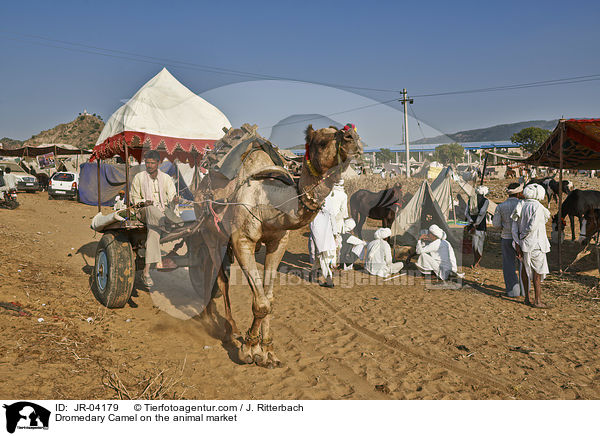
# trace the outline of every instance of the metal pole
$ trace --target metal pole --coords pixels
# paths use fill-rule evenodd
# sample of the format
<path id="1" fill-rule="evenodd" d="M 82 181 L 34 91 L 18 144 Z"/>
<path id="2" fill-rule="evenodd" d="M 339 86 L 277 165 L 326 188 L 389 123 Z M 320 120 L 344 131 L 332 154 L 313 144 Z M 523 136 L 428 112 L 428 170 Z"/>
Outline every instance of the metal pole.
<path id="1" fill-rule="evenodd" d="M 100 177 L 100 160 L 101 159 L 97 158 L 97 181 L 98 193 L 97 200 L 98 212 L 101 212 L 101 200 L 100 195 L 101 197 Z"/>
<path id="2" fill-rule="evenodd" d="M 404 137 L 406 156 L 406 170 L 407 178 L 410 178 L 410 151 L 408 131 L 407 105 L 408 104 L 407 91 L 404 87 L 402 92 L 403 96 L 402 102 L 404 107 Z"/>
<path id="3" fill-rule="evenodd" d="M 130 178 L 129 163 L 129 159 L 128 146 L 126 142 L 125 144 L 125 160 L 126 168 L 125 166 L 126 178 L 126 190 L 125 194 L 127 211 L 127 219 L 130 220 L 131 218 L 129 205 L 130 207 L 130 188 L 129 190 L 130 185 L 129 178 Z"/>
<path id="4" fill-rule="evenodd" d="M 564 120 L 561 120 L 560 142 L 559 145 L 559 188 L 558 197 L 559 195 L 558 214 L 557 230 L 558 238 L 558 265 L 559 273 L 562 274 L 562 244 L 561 239 L 562 211 L 562 204 L 563 182 L 563 149 L 564 133 L 565 127 Z"/>
<path id="5" fill-rule="evenodd" d="M 483 169 L 481 177 L 480 185 L 483 185 L 485 176 L 485 174 L 487 166 L 488 158 L 489 156 L 486 152 Z"/>

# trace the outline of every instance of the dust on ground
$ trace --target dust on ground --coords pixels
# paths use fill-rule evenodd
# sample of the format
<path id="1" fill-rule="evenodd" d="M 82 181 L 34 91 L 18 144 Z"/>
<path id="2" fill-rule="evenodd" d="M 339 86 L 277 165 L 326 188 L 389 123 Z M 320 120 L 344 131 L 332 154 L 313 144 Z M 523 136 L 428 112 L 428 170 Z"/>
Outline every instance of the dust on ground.
<path id="1" fill-rule="evenodd" d="M 562 277 L 553 272 L 544 283 L 544 298 L 553 308 L 542 311 L 502 298 L 503 284 L 498 231 L 491 231 L 480 270 L 467 269 L 463 285 L 452 289 L 438 287 L 410 275 L 379 284 L 361 272 L 341 272 L 336 287 L 330 290 L 307 282 L 293 273 L 308 268 L 306 230 L 294 231 L 275 286 L 275 301 L 272 325 L 277 356 L 285 363 L 283 368 L 271 370 L 238 363 L 235 347 L 221 341 L 223 319 L 208 323 L 196 317 L 182 321 L 157 308 L 151 295 L 137 281 L 131 301 L 122 309 L 105 309 L 91 294 L 89 283 L 96 245 L 101 237 L 88 227 L 97 208 L 63 200 L 49 201 L 45 193 L 19 195 L 20 207 L 13 211 L 0 210 L 0 303 L 17 303 L 22 313 L 0 307 L 0 370 L 4 381 L 0 386 L 0 398 L 77 399 L 150 398 L 227 399 L 600 399 L 600 298 L 595 251 L 575 263 Z M 250 325 L 250 291 L 242 284 L 235 284 L 231 292 L 234 315 L 242 331 Z M 568 229 L 563 255 L 568 265 L 582 248 L 571 241 Z M 490 181 L 492 200 L 504 200 L 503 189 L 511 180 Z M 597 179 L 571 178 L 579 188 L 600 188 Z M 173 287 L 190 286 L 181 273 Z M 549 253 L 551 270 L 556 266 L 556 252 Z M 462 260 L 466 266 L 473 260 L 467 253 Z M 414 192 L 417 181 L 411 181 L 407 190 Z M 222 301 L 217 301 L 218 310 L 222 313 Z"/>

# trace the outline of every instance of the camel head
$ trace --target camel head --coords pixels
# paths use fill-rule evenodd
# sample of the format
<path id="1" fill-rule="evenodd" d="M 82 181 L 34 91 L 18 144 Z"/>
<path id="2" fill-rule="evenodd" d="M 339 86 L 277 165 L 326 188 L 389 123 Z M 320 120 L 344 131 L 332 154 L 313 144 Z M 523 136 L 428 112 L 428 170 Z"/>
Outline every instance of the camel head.
<path id="1" fill-rule="evenodd" d="M 338 177 L 331 177 L 334 179 L 339 179 L 339 175 L 349 164 L 352 159 L 359 156 L 362 152 L 363 146 L 354 126 L 349 124 L 342 129 L 338 129 L 332 126 L 314 131 L 312 124 L 307 127 L 305 132 L 306 146 L 305 165 L 307 165 L 312 175 L 316 177 L 323 177 L 332 170 L 339 170 Z"/>

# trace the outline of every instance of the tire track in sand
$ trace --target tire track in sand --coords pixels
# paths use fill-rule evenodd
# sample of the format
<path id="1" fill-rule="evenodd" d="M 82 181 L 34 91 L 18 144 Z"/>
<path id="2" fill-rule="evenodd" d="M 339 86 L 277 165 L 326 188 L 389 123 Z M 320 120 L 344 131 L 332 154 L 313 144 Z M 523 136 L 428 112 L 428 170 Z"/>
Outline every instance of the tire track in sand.
<path id="1" fill-rule="evenodd" d="M 445 359 L 426 355 L 418 352 L 411 347 L 396 340 L 388 338 L 376 332 L 358 324 L 350 318 L 342 314 L 341 311 L 326 299 L 309 288 L 305 288 L 310 295 L 330 312 L 340 320 L 349 328 L 381 344 L 395 352 L 399 352 L 410 355 L 428 363 L 444 368 L 457 374 L 462 377 L 466 378 L 481 384 L 486 385 L 506 394 L 510 397 L 514 397 L 518 396 L 523 399 L 529 399 L 528 395 L 524 393 L 519 393 L 512 389 L 509 381 L 499 377 L 493 378 L 470 369 L 462 367 Z"/>

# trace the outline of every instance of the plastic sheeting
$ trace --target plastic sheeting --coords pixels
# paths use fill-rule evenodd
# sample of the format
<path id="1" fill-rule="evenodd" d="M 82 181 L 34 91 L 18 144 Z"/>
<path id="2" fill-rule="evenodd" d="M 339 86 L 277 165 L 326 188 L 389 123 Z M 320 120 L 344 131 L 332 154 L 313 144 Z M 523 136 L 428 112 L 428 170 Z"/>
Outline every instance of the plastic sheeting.
<path id="1" fill-rule="evenodd" d="M 101 205 L 106 206 L 113 206 L 115 198 L 120 190 L 125 190 L 125 164 L 111 164 L 101 163 L 100 171 Z M 98 201 L 97 168 L 97 162 L 91 163 L 88 162 L 80 165 L 79 192 L 79 196 L 80 202 L 91 205 L 97 205 Z M 175 187 L 179 186 L 179 195 L 188 200 L 193 200 L 193 196 L 181 172 L 177 170 L 176 166 L 165 160 L 160 166 L 160 170 L 175 178 Z M 134 175 L 141 171 L 145 171 L 145 165 L 137 165 L 130 167 L 130 184 L 133 179 Z"/>
<path id="2" fill-rule="evenodd" d="M 408 235 L 412 236 L 415 240 L 418 239 L 421 229 L 427 229 L 431 224 L 436 224 L 447 233 L 449 242 L 454 246 L 456 241 L 454 241 L 443 212 L 435 197 L 430 185 L 427 181 L 424 181 L 419 189 L 408 203 L 397 215 L 391 227 L 392 235 L 397 235 L 403 237 Z M 450 196 L 448 195 L 448 201 Z"/>

